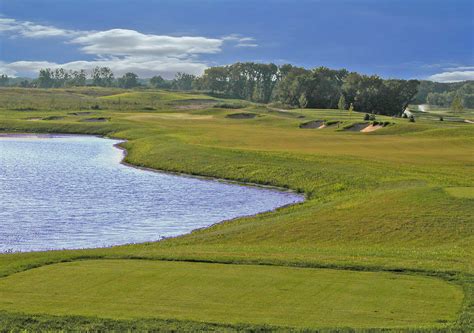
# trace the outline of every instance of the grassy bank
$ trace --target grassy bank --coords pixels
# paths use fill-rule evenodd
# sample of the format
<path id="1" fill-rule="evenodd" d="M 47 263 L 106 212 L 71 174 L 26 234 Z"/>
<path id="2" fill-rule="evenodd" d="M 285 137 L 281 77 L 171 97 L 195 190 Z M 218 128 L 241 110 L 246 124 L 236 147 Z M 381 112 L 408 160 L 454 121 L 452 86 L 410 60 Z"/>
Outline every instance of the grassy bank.
<path id="1" fill-rule="evenodd" d="M 377 116 L 377 121 L 390 122 L 388 126 L 367 134 L 343 130 L 354 123 L 363 122 L 363 115 L 335 110 L 294 110 L 288 112 L 251 104 L 243 109 L 214 107 L 208 96 L 160 92 L 131 92 L 87 88 L 70 90 L 38 90 L 0 89 L 0 128 L 5 132 L 52 132 L 108 135 L 129 140 L 122 145 L 128 150 L 126 162 L 157 169 L 286 187 L 305 193 L 309 199 L 304 203 L 251 217 L 230 221 L 180 237 L 159 242 L 79 251 L 58 251 L 43 253 L 8 254 L 0 256 L 0 274 L 16 281 L 13 273 L 50 263 L 87 258 L 134 258 L 164 260 L 195 261 L 212 263 L 259 264 L 278 266 L 320 267 L 339 269 L 341 276 L 348 270 L 367 270 L 381 274 L 385 271 L 408 273 L 408 277 L 428 276 L 441 278 L 464 288 L 464 301 L 455 302 L 439 316 L 423 322 L 414 312 L 403 327 L 448 327 L 469 328 L 472 323 L 473 226 L 471 189 L 474 185 L 472 174 L 474 163 L 474 125 L 456 121 L 440 121 L 423 112 L 413 124 L 404 119 Z M 315 317 L 306 325 L 311 328 L 323 327 L 362 326 L 341 314 L 337 317 L 341 324 L 325 322 Z M 300 129 L 299 124 L 313 120 L 341 123 L 320 129 Z M 365 323 L 362 327 L 394 327 L 386 317 Z M 255 113 L 255 118 L 242 119 L 225 117 L 231 113 Z M 43 304 L 30 313 L 59 314 Z M 428 289 L 424 295 L 430 300 L 429 288 L 439 289 L 428 280 L 422 282 Z M 234 322 L 230 316 L 226 318 L 200 320 L 224 323 Z M 293 322 L 282 323 L 271 319 L 269 325 L 298 326 Z M 61 287 L 57 289 L 67 303 L 72 300 Z M 61 315 L 102 315 L 67 311 Z M 408 309 L 416 304 L 414 296 L 413 303 L 403 301 Z M 166 319 L 185 318 L 168 313 Z M 10 308 L 10 312 L 21 312 L 29 309 Z M 397 293 L 391 293 L 380 298 L 391 299 Z M 383 306 L 375 304 L 376 311 L 383 311 Z M 124 319 L 112 314 L 105 318 Z M 100 117 L 106 121 L 90 122 Z M 239 285 L 244 286 L 246 280 L 242 278 Z M 360 321 L 368 317 L 360 314 Z M 244 323 L 258 323 L 243 319 Z M 186 320 L 200 319 L 190 316 Z M 330 309 L 338 308 L 334 303 Z"/>

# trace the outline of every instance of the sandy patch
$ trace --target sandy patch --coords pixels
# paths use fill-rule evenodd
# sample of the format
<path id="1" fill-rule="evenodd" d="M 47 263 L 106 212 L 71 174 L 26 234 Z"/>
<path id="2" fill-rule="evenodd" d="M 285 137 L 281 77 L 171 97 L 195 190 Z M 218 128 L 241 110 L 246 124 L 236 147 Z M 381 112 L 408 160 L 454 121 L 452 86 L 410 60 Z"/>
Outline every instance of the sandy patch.
<path id="1" fill-rule="evenodd" d="M 380 129 L 383 128 L 383 125 L 370 125 L 366 127 L 361 130 L 360 131 L 360 132 L 364 132 L 364 133 L 368 132 L 372 132 Z"/>
<path id="2" fill-rule="evenodd" d="M 325 121 L 323 120 L 314 120 L 312 121 L 306 122 L 299 125 L 300 128 L 307 129 L 320 129 L 325 127 Z"/>
<path id="3" fill-rule="evenodd" d="M 469 120 L 465 119 L 464 122 L 472 124 L 474 124 L 474 121 Z"/>
<path id="4" fill-rule="evenodd" d="M 346 131 L 350 131 L 359 132 L 366 128 L 367 127 L 371 125 L 368 123 L 356 123 L 351 126 L 344 129 Z"/>

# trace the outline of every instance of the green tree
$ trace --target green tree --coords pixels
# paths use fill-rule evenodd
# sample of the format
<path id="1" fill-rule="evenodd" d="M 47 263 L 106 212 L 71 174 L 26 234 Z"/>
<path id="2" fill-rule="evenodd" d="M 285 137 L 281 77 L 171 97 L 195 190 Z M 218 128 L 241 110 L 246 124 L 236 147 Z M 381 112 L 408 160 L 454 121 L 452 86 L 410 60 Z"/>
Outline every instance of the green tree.
<path id="1" fill-rule="evenodd" d="M 102 67 L 96 66 L 92 71 L 91 76 L 92 80 L 92 84 L 96 86 L 109 87 L 113 85 L 114 79 L 114 75 L 110 68 L 108 67 Z"/>
<path id="2" fill-rule="evenodd" d="M 463 111 L 463 103 L 461 95 L 458 93 L 457 93 L 454 98 L 451 105 L 451 109 L 453 112 L 453 113 L 457 114 Z"/>
<path id="3" fill-rule="evenodd" d="M 138 75 L 134 73 L 128 72 L 118 79 L 118 83 L 119 87 L 127 89 L 133 88 L 138 86 L 139 84 L 138 79 Z"/>
<path id="4" fill-rule="evenodd" d="M 9 77 L 5 74 L 1 74 L 0 77 L 0 86 L 7 86 L 9 82 Z"/>
<path id="5" fill-rule="evenodd" d="M 149 81 L 151 86 L 155 88 L 159 88 L 163 89 L 170 88 L 171 84 L 162 77 L 163 76 L 157 75 L 159 76 L 153 76 Z"/>
<path id="6" fill-rule="evenodd" d="M 193 82 L 196 78 L 196 76 L 191 74 L 184 73 L 178 72 L 175 77 L 173 81 L 172 86 L 173 89 L 186 91 L 187 90 L 191 90 L 193 85 Z"/>
<path id="7" fill-rule="evenodd" d="M 354 108 L 353 103 L 350 103 L 349 110 L 348 108 L 349 114 L 349 119 L 353 118 L 352 117 L 352 113 Z"/>
<path id="8" fill-rule="evenodd" d="M 47 69 L 40 69 L 37 81 L 37 84 L 39 88 L 49 88 L 53 87 L 54 83 L 53 72 L 50 68 L 45 68 Z"/>
<path id="9" fill-rule="evenodd" d="M 346 103 L 344 95 L 341 94 L 341 95 L 338 102 L 338 109 L 341 110 L 345 110 L 346 106 Z"/>

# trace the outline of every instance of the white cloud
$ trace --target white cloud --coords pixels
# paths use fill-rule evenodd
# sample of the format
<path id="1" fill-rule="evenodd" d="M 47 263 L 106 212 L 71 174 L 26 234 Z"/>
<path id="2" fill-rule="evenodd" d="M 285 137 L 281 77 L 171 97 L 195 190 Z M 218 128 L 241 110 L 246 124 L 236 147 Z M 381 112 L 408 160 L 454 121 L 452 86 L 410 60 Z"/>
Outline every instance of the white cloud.
<path id="1" fill-rule="evenodd" d="M 237 34 L 232 34 L 227 36 L 222 37 L 223 42 L 224 41 L 228 41 L 235 42 L 235 47 L 258 47 L 258 43 L 255 43 L 255 38 L 251 37 L 245 37 L 241 35 Z"/>
<path id="2" fill-rule="evenodd" d="M 190 74 L 199 75 L 208 67 L 205 63 L 175 58 L 137 57 L 121 57 L 107 58 L 88 61 L 83 60 L 64 63 L 57 63 L 42 61 L 20 61 L 9 63 L 0 63 L 0 73 L 4 73 L 10 76 L 16 76 L 19 74 L 26 76 L 34 76 L 43 68 L 63 68 L 69 70 L 75 70 L 84 69 L 88 71 L 97 66 L 106 66 L 111 68 L 116 76 L 120 76 L 127 72 L 133 72 L 137 74 L 141 77 L 150 77 L 156 75 L 161 75 L 165 78 L 172 79 L 177 72 L 185 72 Z"/>
<path id="3" fill-rule="evenodd" d="M 91 33 L 74 39 L 70 42 L 83 45 L 81 49 L 84 53 L 100 55 L 115 55 L 119 56 L 136 55 L 175 56 L 181 57 L 194 54 L 213 53 L 220 52 L 223 41 L 219 39 L 200 37 L 177 37 L 158 35 L 147 35 L 133 30 L 119 29 L 113 29 L 110 30 Z"/>
<path id="4" fill-rule="evenodd" d="M 32 22 L 0 17 L 0 35 L 4 34 L 14 38 L 44 38 L 61 37 L 66 44 L 78 45 L 80 53 L 97 56 L 92 60 L 81 60 L 64 63 L 59 63 L 44 61 L 19 61 L 8 63 L 0 62 L 0 72 L 12 76 L 24 75 L 33 77 L 42 68 L 54 68 L 61 67 L 74 70 L 83 69 L 89 70 L 96 66 L 109 66 L 117 76 L 127 72 L 133 72 L 142 77 L 149 77 L 158 74 L 170 79 L 178 72 L 184 72 L 199 75 L 209 66 L 203 61 L 198 58 L 204 54 L 214 54 L 222 52 L 225 43 L 238 47 L 256 47 L 255 38 L 234 34 L 220 38 L 211 38 L 199 36 L 173 36 L 150 34 L 145 34 L 134 30 L 124 29 L 114 29 L 102 31 L 85 31 L 61 29 L 53 26 L 36 24 Z"/>
<path id="5" fill-rule="evenodd" d="M 457 71 L 448 71 L 432 75 L 427 79 L 429 80 L 439 82 L 456 82 L 470 80 L 474 80 L 474 71 L 470 70 L 459 70 Z M 471 69 L 470 65 L 463 68 L 470 69 Z"/>
<path id="6" fill-rule="evenodd" d="M 82 31 L 78 31 L 56 28 L 56 27 L 37 24 L 27 21 L 20 21 L 13 19 L 0 17 L 0 33 L 6 33 L 14 37 L 19 36 L 29 38 L 39 38 L 62 37 L 73 37 L 88 32 Z"/>

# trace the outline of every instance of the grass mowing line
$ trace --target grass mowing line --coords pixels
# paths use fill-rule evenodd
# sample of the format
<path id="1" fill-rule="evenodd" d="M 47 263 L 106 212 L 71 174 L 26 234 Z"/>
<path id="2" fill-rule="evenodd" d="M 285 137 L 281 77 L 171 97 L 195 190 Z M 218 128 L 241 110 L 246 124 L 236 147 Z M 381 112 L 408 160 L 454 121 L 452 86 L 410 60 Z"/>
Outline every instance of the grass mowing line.
<path id="1" fill-rule="evenodd" d="M 337 271 L 322 269 L 304 269 L 270 266 L 229 265 L 194 263 L 122 260 L 94 260 L 51 265 L 12 275 L 0 280 L 0 309 L 15 312 L 91 316 L 116 319 L 161 318 L 235 324 L 242 323 L 261 325 L 267 324 L 296 327 L 374 327 L 441 326 L 455 319 L 462 302 L 462 292 L 458 287 L 437 279 L 384 273 Z"/>

